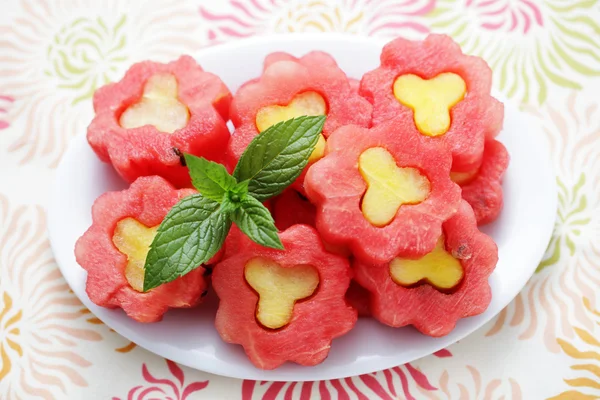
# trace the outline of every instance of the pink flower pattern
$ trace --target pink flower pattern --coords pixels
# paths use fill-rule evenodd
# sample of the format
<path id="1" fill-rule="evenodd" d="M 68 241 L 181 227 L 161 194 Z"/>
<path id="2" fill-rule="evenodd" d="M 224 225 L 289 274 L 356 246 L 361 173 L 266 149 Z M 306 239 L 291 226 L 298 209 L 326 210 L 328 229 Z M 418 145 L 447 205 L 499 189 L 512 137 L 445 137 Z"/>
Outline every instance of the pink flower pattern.
<path id="1" fill-rule="evenodd" d="M 419 18 L 431 12 L 435 6 L 435 0 L 343 0 L 337 3 L 318 1 L 296 3 L 280 0 L 228 0 L 226 5 L 218 4 L 220 12 L 213 11 L 216 7 L 200 7 L 199 12 L 203 20 L 209 24 L 207 35 L 209 41 L 214 44 L 233 39 L 248 37 L 253 35 L 270 32 L 288 32 L 333 31 L 382 36 L 392 36 L 399 35 L 410 36 L 426 34 L 430 31 Z"/>
<path id="2" fill-rule="evenodd" d="M 529 83 L 518 80 L 512 69 L 534 74 L 541 86 L 539 97 L 541 103 L 549 96 L 555 95 L 553 87 L 547 92 L 545 81 L 580 90 L 585 81 L 574 78 L 572 72 L 591 77 L 597 69 L 594 63 L 598 48 L 586 30 L 597 26 L 595 17 L 596 7 L 593 2 L 577 2 L 522 0 L 345 0 L 304 2 L 291 0 L 222 0 L 217 2 L 205 1 L 203 6 L 189 4 L 182 8 L 154 11 L 149 9 L 144 14 L 154 27 L 160 28 L 158 34 L 143 36 L 152 39 L 146 47 L 138 45 L 136 32 L 128 32 L 128 40 L 145 52 L 137 51 L 131 54 L 177 54 L 183 49 L 194 50 L 200 43 L 183 35 L 176 36 L 176 25 L 182 31 L 201 25 L 206 26 L 205 36 L 211 44 L 263 33 L 303 31 L 340 31 L 387 37 L 421 35 L 428 33 L 431 26 L 438 30 L 444 27 L 435 23 L 447 21 L 454 30 L 448 31 L 466 43 L 470 35 L 475 44 L 465 45 L 467 51 L 479 54 L 485 49 L 496 56 L 491 61 L 498 60 L 499 65 L 492 65 L 500 76 L 506 68 L 508 78 L 501 77 L 501 90 L 505 87 L 510 98 L 520 97 L 511 88 L 526 90 L 522 101 L 529 102 Z M 44 274 L 33 269 L 8 268 L 9 274 L 37 272 L 53 289 L 44 296 L 54 305 L 45 309 L 44 323 L 51 324 L 56 333 L 53 337 L 67 349 L 59 354 L 49 347 L 37 335 L 25 341 L 28 325 L 33 329 L 38 325 L 26 323 L 28 307 L 14 303 L 12 311 L 20 314 L 18 319 L 11 314 L 5 319 L 24 331 L 11 330 L 13 335 L 18 331 L 23 354 L 17 358 L 19 350 L 11 349 L 13 381 L 1 379 L 8 397 L 23 398 L 18 393 L 49 398 L 68 389 L 88 386 L 90 361 L 86 352 L 77 357 L 76 345 L 102 340 L 98 332 L 83 328 L 71 329 L 74 325 L 63 323 L 65 318 L 77 321 L 87 317 L 90 324 L 99 324 L 99 320 L 90 318 L 88 310 L 74 311 L 82 306 L 72 295 L 65 297 L 67 288 L 53 263 L 48 263 Z M 409 363 L 380 372 L 331 381 L 291 382 L 242 381 L 241 399 L 287 400 L 330 399 L 351 399 L 437 398 L 494 397 L 521 399 L 521 390 L 517 383 L 509 378 L 510 388 L 501 387 L 499 378 L 486 382 L 476 368 L 467 366 L 473 380 L 467 382 L 444 371 L 438 381 L 431 370 L 425 373 Z M 10 153 L 25 148 L 28 158 L 38 160 L 50 153 L 53 167 L 64 149 L 64 138 L 69 138 L 77 125 L 74 117 L 56 128 L 49 112 L 51 106 L 60 108 L 61 95 L 51 94 L 56 101 L 45 103 L 38 99 L 43 90 L 35 79 L 22 75 L 35 84 L 27 86 L 27 80 L 13 80 L 7 83 L 18 87 L 14 90 L 3 84 L 0 96 L 0 137 L 16 126 L 17 119 L 39 123 L 23 130 L 23 138 L 8 149 Z M 208 380 L 194 381 L 174 362 L 166 360 L 166 369 L 158 357 L 141 365 L 141 384 L 126 388 L 124 397 L 112 397 L 113 400 L 152 400 L 156 399 L 187 400 L 205 395 L 209 376 L 196 374 Z M 552 290 L 549 307 L 544 296 L 546 278 L 542 285 L 533 285 L 528 296 L 524 291 L 499 317 L 492 330 L 529 322 L 529 327 L 519 338 L 542 337 L 550 351 L 559 351 L 552 324 L 568 329 L 572 319 L 553 319 L 548 310 L 557 308 L 551 300 L 561 299 Z M 3 33 L 2 42 L 11 52 L 0 56 L 4 68 L 24 57 L 37 57 L 46 54 L 28 43 L 40 41 L 44 44 L 49 31 L 45 27 L 56 28 L 58 19 L 56 9 L 64 5 L 55 1 L 39 2 L 24 0 L 26 7 L 25 18 L 16 19 Z M 594 147 L 568 136 L 567 132 L 577 132 L 577 127 L 596 110 L 589 106 L 580 117 L 564 123 L 565 112 L 555 113 L 553 121 L 563 121 L 561 129 L 565 149 L 569 145 L 584 151 Z M 561 52 L 555 53 L 544 47 L 544 33 L 552 34 L 552 40 L 563 40 L 567 43 L 558 47 Z M 586 262 L 593 259 L 587 246 L 579 259 L 568 259 L 585 274 Z M 523 41 L 513 40 L 526 50 L 509 45 L 506 51 L 497 43 L 507 42 L 507 33 L 526 37 Z M 33 366 L 51 362 L 50 372 L 30 376 Z M 26 259 L 32 267 L 45 260 L 45 252 Z M 521 57 L 519 51 L 550 62 L 547 66 Z M 32 224 L 31 233 L 37 233 L 36 226 L 42 226 L 34 217 L 30 217 L 23 229 Z M 19 224 L 26 220 L 18 209 L 10 213 Z M 46 135 L 35 136 L 38 127 L 50 127 Z M 434 354 L 438 357 L 453 357 L 447 349 Z M 115 351 L 129 352 L 136 345 L 130 344 Z M 536 47 L 521 46 L 526 39 L 536 43 Z M 573 269 L 564 268 L 559 275 L 563 278 Z M 538 316 L 547 310 L 547 324 Z M 36 118 L 30 118 L 29 109 L 37 112 Z M 582 307 L 574 307 L 576 320 Z M 199 10 L 195 17 L 186 7 Z M 17 229 L 11 240 L 20 239 Z M 29 368 L 24 362 L 28 356 L 31 360 Z M 509 56 L 519 61 L 504 62 Z M 214 379 L 211 388 L 217 387 L 218 379 Z M 28 91 L 27 96 L 20 96 L 19 91 Z M 31 286 L 39 291 L 46 286 Z M 67 133 L 59 135 L 53 132 L 62 130 Z M 543 325 L 548 329 L 538 335 Z M 37 236 L 44 242 L 46 237 L 41 234 Z M 537 287 L 542 295 L 535 297 Z M 39 349 L 53 353 L 40 354 Z M 450 396 L 460 390 L 459 397 Z M 62 312 L 54 312 L 59 305 Z M 424 21 L 425 16 L 435 19 Z M 0 306 L 8 307 L 0 300 Z M 239 390 L 237 384 L 231 390 Z M 19 285 L 28 285 L 26 280 Z M 475 388 L 476 392 L 464 387 Z M 200 25 L 194 19 L 200 18 Z"/>
<path id="3" fill-rule="evenodd" d="M 204 389 L 208 386 L 209 381 L 198 381 L 185 384 L 185 375 L 183 370 L 175 363 L 169 360 L 165 360 L 170 373 L 173 377 L 163 378 L 158 378 L 151 374 L 146 364 L 142 364 L 142 375 L 147 384 L 139 385 L 130 389 L 126 398 L 128 400 L 152 400 L 156 399 L 173 400 L 187 400 L 191 394 Z M 114 396 L 112 400 L 126 400 Z"/>
<path id="4" fill-rule="evenodd" d="M 5 129 L 9 127 L 9 122 L 5 119 L 8 113 L 8 110 L 14 101 L 14 98 L 6 95 L 0 95 L 0 130 Z"/>
<path id="5" fill-rule="evenodd" d="M 347 400 L 355 397 L 359 400 L 368 400 L 374 398 L 385 400 L 391 400 L 402 398 L 413 400 L 418 399 L 410 391 L 410 379 L 414 382 L 419 390 L 427 392 L 439 390 L 429 382 L 426 375 L 410 363 L 382 371 L 348 378 L 325 381 L 293 382 L 276 382 L 244 380 L 242 384 L 242 400 L 289 400 L 293 399 L 302 400 L 309 400 L 313 398 L 318 398 L 322 400 L 330 400 L 334 399 Z M 437 357 L 442 358 L 451 357 L 452 353 L 448 350 L 444 349 L 433 354 Z"/>
<path id="6" fill-rule="evenodd" d="M 522 32 L 523 34 L 527 34 L 533 26 L 544 27 L 544 22 L 541 10 L 532 0 L 466 0 L 465 6 L 476 14 L 481 28 L 492 31 Z"/>

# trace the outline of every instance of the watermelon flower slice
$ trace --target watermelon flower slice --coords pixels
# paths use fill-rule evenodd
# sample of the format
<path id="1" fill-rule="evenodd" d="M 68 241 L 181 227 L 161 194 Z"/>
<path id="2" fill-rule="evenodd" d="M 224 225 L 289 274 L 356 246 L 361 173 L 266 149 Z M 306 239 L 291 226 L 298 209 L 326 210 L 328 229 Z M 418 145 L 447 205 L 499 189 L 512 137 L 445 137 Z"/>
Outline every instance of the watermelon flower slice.
<path id="1" fill-rule="evenodd" d="M 95 117 L 88 128 L 87 139 L 93 149 L 102 161 L 111 163 L 115 169 L 126 181 L 131 182 L 141 176 L 160 175 L 178 187 L 190 186 L 189 174 L 180 161 L 180 153 L 186 153 L 201 156 L 213 161 L 222 161 L 230 135 L 225 123 L 228 117 L 231 94 L 219 77 L 204 71 L 190 56 L 182 56 L 176 61 L 166 64 L 147 61 L 135 64 L 129 69 L 121 81 L 107 85 L 97 90 L 94 96 Z"/>
<path id="2" fill-rule="evenodd" d="M 317 209 L 316 226 L 323 240 L 334 245 L 348 246 L 355 256 L 368 263 L 385 263 L 400 254 L 410 257 L 423 256 L 433 249 L 441 233 L 441 225 L 458 209 L 460 202 L 460 187 L 450 180 L 451 155 L 441 142 L 429 140 L 421 135 L 414 135 L 391 122 L 369 129 L 346 125 L 329 136 L 327 155 L 312 166 L 306 175 L 305 186 L 308 197 Z M 366 154 L 368 166 L 361 166 Z M 414 198 L 406 198 L 407 194 L 413 194 Z"/>
<path id="3" fill-rule="evenodd" d="M 348 290 L 346 293 L 346 300 L 352 307 L 356 309 L 359 317 L 371 317 L 370 304 L 370 292 L 364 288 L 353 279 Z"/>
<path id="4" fill-rule="evenodd" d="M 309 161 L 313 162 L 322 157 L 326 139 L 334 130 L 343 125 L 350 124 L 366 127 L 370 126 L 372 108 L 368 101 L 353 91 L 346 75 L 337 65 L 334 59 L 328 53 L 313 51 L 300 58 L 296 58 L 286 53 L 279 52 L 273 53 L 266 57 L 262 76 L 246 83 L 239 89 L 232 100 L 230 116 L 235 129 L 228 147 L 228 163 L 233 166 L 254 137 L 276 122 L 302 115 L 327 115 L 321 139 Z M 301 192 L 304 175 L 300 175 L 294 187 Z"/>
<path id="5" fill-rule="evenodd" d="M 483 313 L 491 301 L 491 291 L 488 280 L 498 261 L 498 249 L 492 239 L 478 230 L 474 213 L 468 203 L 462 201 L 458 212 L 444 223 L 440 248 L 420 259 L 408 260 L 400 256 L 389 263 L 374 265 L 357 260 L 353 265 L 357 281 L 370 292 L 370 301 L 372 315 L 382 323 L 394 327 L 413 325 L 424 334 L 437 337 L 445 335 L 452 331 L 459 319 Z M 440 288 L 429 282 L 434 282 L 438 285 L 443 281 L 452 283 L 453 287 Z M 435 270 L 430 270 L 428 277 L 423 271 L 428 271 L 427 260 L 435 262 Z M 412 274 L 413 282 L 407 284 L 403 279 Z M 457 266 L 461 270 L 459 275 L 455 275 L 454 271 Z M 399 274 L 398 268 L 403 269 Z"/>
<path id="6" fill-rule="evenodd" d="M 509 163 L 510 157 L 504 145 L 500 142 L 496 140 L 490 140 L 486 142 L 485 147 L 482 164 L 474 177 L 469 181 L 461 185 L 462 189 L 462 196 L 472 207 L 476 217 L 478 225 L 490 223 L 496 220 L 502 210 L 503 202 L 502 179 Z"/>
<path id="7" fill-rule="evenodd" d="M 148 247 L 155 233 L 155 228 L 160 224 L 171 208 L 181 199 L 196 192 L 191 189 L 176 190 L 165 179 L 156 176 L 138 178 L 127 190 L 105 193 L 96 200 L 92 209 L 92 225 L 76 243 L 75 252 L 77 261 L 87 272 L 86 291 L 91 301 L 100 306 L 111 308 L 121 307 L 128 316 L 139 322 L 155 322 L 161 320 L 164 313 L 170 308 L 188 308 L 198 304 L 208 285 L 204 275 L 204 268 L 200 267 L 184 276 L 146 292 L 142 292 L 143 284 L 143 267 Z"/>
<path id="8" fill-rule="evenodd" d="M 221 262 L 215 266 L 212 278 L 213 286 L 220 300 L 215 323 L 221 338 L 228 343 L 241 344 L 254 365 L 263 369 L 274 369 L 288 360 L 309 367 L 323 361 L 328 355 L 332 339 L 341 336 L 352 329 L 357 319 L 357 312 L 345 302 L 345 294 L 349 286 L 352 273 L 347 259 L 327 252 L 314 228 L 304 225 L 295 225 L 278 235 L 286 250 L 275 250 L 258 245 L 239 231 L 237 227 L 232 228 L 225 245 L 225 254 Z"/>
<path id="9" fill-rule="evenodd" d="M 387 44 L 381 52 L 381 66 L 363 76 L 359 92 L 373 104 L 373 127 L 391 119 L 404 130 L 416 135 L 423 135 L 434 141 L 441 141 L 451 149 L 453 158 L 452 172 L 470 172 L 477 169 L 481 163 L 485 140 L 495 137 L 501 129 L 504 111 L 503 104 L 491 96 L 492 71 L 483 59 L 463 54 L 459 46 L 449 36 L 432 34 L 423 41 L 411 41 L 401 38 L 396 39 Z"/>

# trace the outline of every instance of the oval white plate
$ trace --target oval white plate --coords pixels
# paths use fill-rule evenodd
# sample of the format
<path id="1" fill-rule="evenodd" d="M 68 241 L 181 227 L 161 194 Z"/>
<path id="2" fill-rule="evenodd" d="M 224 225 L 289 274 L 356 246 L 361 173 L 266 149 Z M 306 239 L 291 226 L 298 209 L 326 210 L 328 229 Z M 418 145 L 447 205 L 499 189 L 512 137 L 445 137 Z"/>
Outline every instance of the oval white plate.
<path id="1" fill-rule="evenodd" d="M 217 301 L 213 298 L 197 310 L 176 310 L 168 312 L 162 322 L 154 324 L 139 324 L 130 319 L 120 310 L 110 310 L 93 305 L 85 293 L 86 274 L 75 261 L 73 250 L 75 242 L 91 224 L 90 210 L 95 199 L 104 192 L 127 187 L 109 166 L 100 162 L 87 144 L 84 133 L 74 138 L 58 169 L 49 211 L 49 228 L 51 244 L 62 273 L 77 296 L 96 316 L 120 334 L 152 352 L 187 366 L 212 373 L 231 377 L 258 380 L 291 380 L 298 381 L 333 379 L 367 373 L 396 366 L 430 354 L 451 344 L 471 333 L 488 321 L 506 306 L 524 286 L 540 261 L 552 232 L 557 204 L 555 181 L 545 140 L 537 126 L 513 106 L 506 104 L 505 128 L 500 137 L 510 152 L 511 162 L 504 181 L 505 206 L 500 219 L 484 229 L 498 242 L 500 261 L 490 280 L 493 292 L 492 302 L 484 314 L 460 321 L 454 331 L 446 337 L 435 339 L 420 334 L 412 328 L 393 329 L 382 325 L 371 319 L 361 319 L 350 333 L 334 341 L 328 358 L 321 365 L 310 367 L 288 364 L 272 371 L 258 370 L 249 362 L 240 346 L 227 344 L 221 341 L 213 323 Z M 260 74 L 264 57 L 272 51 L 286 51 L 298 56 L 313 50 L 322 50 L 331 54 L 350 77 L 357 78 L 378 65 L 380 52 L 383 42 L 363 37 L 318 34 L 274 36 L 244 40 L 204 50 L 197 55 L 198 62 L 207 70 L 218 74 L 233 92 L 244 82 Z"/>

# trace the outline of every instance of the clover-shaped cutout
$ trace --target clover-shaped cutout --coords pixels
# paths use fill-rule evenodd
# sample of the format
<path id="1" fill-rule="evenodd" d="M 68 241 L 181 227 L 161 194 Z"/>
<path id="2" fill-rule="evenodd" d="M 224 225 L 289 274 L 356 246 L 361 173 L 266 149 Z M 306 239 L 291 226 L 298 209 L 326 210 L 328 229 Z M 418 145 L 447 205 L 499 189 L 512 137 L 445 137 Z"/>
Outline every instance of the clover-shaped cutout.
<path id="1" fill-rule="evenodd" d="M 465 97 L 466 91 L 465 81 L 458 75 L 453 73 L 442 73 L 432 78 L 427 80 L 413 74 L 400 75 L 394 82 L 393 89 L 396 99 L 413 110 L 415 123 L 421 133 L 428 136 L 437 136 L 445 134 L 449 129 L 451 124 L 450 109 Z"/>
<path id="2" fill-rule="evenodd" d="M 75 255 L 77 263 L 87 272 L 85 287 L 89 299 L 98 306 L 123 309 L 128 316 L 139 322 L 147 323 L 160 321 L 168 308 L 190 308 L 200 303 L 208 285 L 204 267 L 200 265 L 184 276 L 146 292 L 140 293 L 143 288 L 145 258 L 158 227 L 172 207 L 183 198 L 197 192 L 190 189 L 177 190 L 163 178 L 156 176 L 139 177 L 126 190 L 106 192 L 97 199 L 92 208 L 92 224 L 75 244 Z"/>
<path id="3" fill-rule="evenodd" d="M 455 258 L 446 250 L 444 237 L 442 236 L 438 241 L 434 250 L 423 257 L 418 259 L 411 259 L 395 258 L 390 264 L 390 275 L 394 282 L 402 286 L 409 287 L 417 285 L 421 283 L 426 283 L 443 292 L 452 291 L 462 280 L 464 275 L 464 271 L 460 261 Z"/>
<path id="4" fill-rule="evenodd" d="M 178 86 L 176 78 L 171 74 L 165 74 L 162 73 L 151 76 L 144 86 L 142 98 L 138 102 L 128 107 L 121 115 L 119 122 L 123 128 L 130 129 L 148 125 L 152 125 L 158 130 L 165 133 L 172 133 L 186 126 L 189 119 L 189 110 L 178 98 Z"/>
<path id="5" fill-rule="evenodd" d="M 142 292 L 145 272 L 144 267 L 149 248 L 157 232 L 158 226 L 148 228 L 133 218 L 125 218 L 117 223 L 112 239 L 114 244 L 119 251 L 127 256 L 127 264 L 125 270 L 125 276 L 131 287 L 137 291 Z"/>
<path id="6" fill-rule="evenodd" d="M 261 132 L 280 122 L 305 115 L 312 116 L 326 115 L 327 111 L 327 106 L 325 100 L 319 93 L 313 91 L 309 91 L 298 94 L 286 105 L 272 105 L 260 108 L 256 115 L 256 123 L 257 129 Z M 325 152 L 326 142 L 324 136 L 321 134 L 315 149 L 309 158 L 309 162 L 313 162 L 321 158 Z"/>
<path id="7" fill-rule="evenodd" d="M 363 152 L 359 158 L 359 170 L 367 184 L 367 189 L 362 201 L 362 212 L 366 219 L 375 226 L 385 226 L 393 220 L 399 208 L 404 204 L 417 204 L 426 199 L 430 191 L 430 182 L 418 169 L 409 167 L 399 167 L 390 152 L 380 147 L 374 147 Z"/>
<path id="8" fill-rule="evenodd" d="M 443 234 L 437 236 L 437 242 L 434 250 L 421 257 L 413 257 L 401 252 L 390 262 L 374 264 L 355 259 L 353 266 L 356 281 L 370 292 L 370 309 L 374 318 L 387 325 L 394 327 L 412 325 L 422 333 L 436 337 L 443 336 L 451 332 L 459 319 L 480 314 L 486 310 L 491 300 L 491 289 L 488 280 L 498 261 L 498 247 L 491 238 L 478 230 L 475 216 L 472 209 L 466 201 L 462 201 L 457 212 L 443 224 Z M 417 284 L 427 280 L 426 284 Z"/>
<path id="9" fill-rule="evenodd" d="M 244 276 L 249 285 L 258 293 L 259 297 L 256 313 L 256 317 L 260 324 L 271 329 L 278 329 L 288 324 L 291 320 L 295 303 L 312 295 L 319 284 L 319 275 L 316 269 L 310 265 L 297 265 L 290 268 L 284 268 L 274 261 L 264 258 L 253 258 L 245 265 Z"/>

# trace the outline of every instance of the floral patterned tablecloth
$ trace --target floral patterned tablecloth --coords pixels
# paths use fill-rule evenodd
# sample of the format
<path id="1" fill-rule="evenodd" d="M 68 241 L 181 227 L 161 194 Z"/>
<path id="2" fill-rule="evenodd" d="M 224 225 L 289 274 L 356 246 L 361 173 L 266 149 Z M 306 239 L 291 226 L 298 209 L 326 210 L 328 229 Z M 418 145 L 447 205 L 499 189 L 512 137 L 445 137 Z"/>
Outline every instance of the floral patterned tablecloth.
<path id="1" fill-rule="evenodd" d="M 600 0 L 233 0 L 129 1 L 107 0 L 0 0 L 0 399 L 270 399 L 528 399 L 600 399 L 600 88 Z M 49 249 L 45 208 L 55 169 L 70 139 L 85 129 L 92 116 L 91 95 L 100 84 L 119 78 L 131 63 L 148 58 L 165 61 L 184 53 L 195 54 L 200 48 L 265 32 L 336 31 L 384 37 L 403 36 L 417 39 L 432 31 L 451 34 L 467 52 L 484 57 L 494 69 L 495 87 L 533 116 L 543 128 L 555 162 L 559 192 L 559 209 L 554 235 L 545 256 L 524 291 L 490 323 L 466 339 L 437 354 L 390 370 L 339 380 L 302 383 L 280 383 L 245 381 L 219 377 L 179 366 L 139 348 L 105 326 L 80 304 L 64 281 Z"/>

